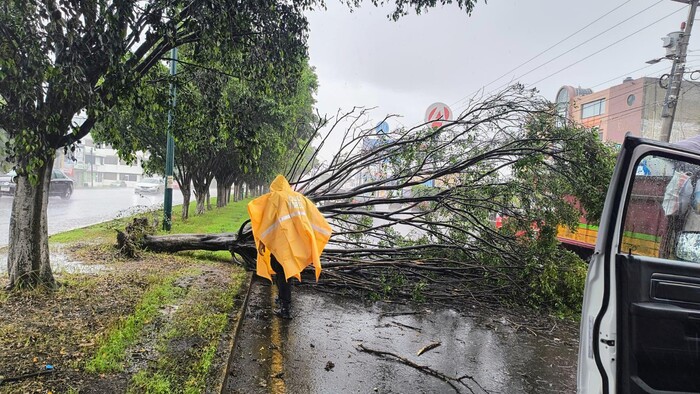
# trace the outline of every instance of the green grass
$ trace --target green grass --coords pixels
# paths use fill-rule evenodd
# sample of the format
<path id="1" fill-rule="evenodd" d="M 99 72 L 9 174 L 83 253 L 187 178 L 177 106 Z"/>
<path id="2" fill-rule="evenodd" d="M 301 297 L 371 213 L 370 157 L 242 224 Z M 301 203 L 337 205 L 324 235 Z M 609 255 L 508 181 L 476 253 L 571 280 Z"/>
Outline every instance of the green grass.
<path id="1" fill-rule="evenodd" d="M 228 251 L 184 251 L 177 254 L 181 256 L 186 256 L 193 259 L 205 261 L 231 262 L 231 253 Z"/>
<path id="2" fill-rule="evenodd" d="M 128 218 L 120 218 L 112 221 L 98 224 L 69 231 L 53 235 L 49 237 L 49 242 L 62 243 L 69 243 L 81 241 L 86 239 L 97 240 L 105 240 L 111 238 L 116 240 L 116 234 L 115 229 L 124 229 L 129 220 Z"/>
<path id="3" fill-rule="evenodd" d="M 184 273 L 181 272 L 175 275 L 159 279 L 146 291 L 136 308 L 134 313 L 111 330 L 106 339 L 100 346 L 95 356 L 86 363 L 86 371 L 94 373 L 118 372 L 123 370 L 126 349 L 136 341 L 140 335 L 142 328 L 158 314 L 160 308 L 182 295 L 183 290 L 173 285 L 176 278 Z"/>
<path id="4" fill-rule="evenodd" d="M 231 280 L 224 286 L 192 287 L 181 303 L 163 336 L 159 340 L 158 348 L 160 356 L 155 367 L 149 367 L 149 371 L 141 371 L 133 377 L 130 386 L 130 392 L 139 392 L 158 393 L 162 392 L 185 393 L 199 393 L 204 392 L 208 377 L 212 372 L 211 370 L 221 336 L 229 324 L 229 317 L 235 306 L 235 297 L 240 292 L 247 274 L 241 270 L 232 273 Z M 203 341 L 202 346 L 194 346 L 188 349 L 186 357 L 171 348 L 170 344 L 182 341 L 186 342 L 192 339 Z"/>
<path id="5" fill-rule="evenodd" d="M 159 373 L 151 374 L 144 370 L 137 373 L 132 379 L 130 388 L 127 393 L 165 394 L 168 394 L 172 392 L 170 382 L 166 377 Z"/>
<path id="6" fill-rule="evenodd" d="M 236 232 L 242 223 L 248 219 L 247 206 L 249 199 L 231 203 L 224 208 L 215 208 L 216 199 L 212 198 L 213 210 L 207 211 L 202 215 L 195 215 L 196 202 L 190 202 L 190 217 L 185 220 L 181 220 L 182 206 L 178 205 L 173 208 L 171 234 L 197 233 L 215 233 Z M 123 230 L 132 217 L 137 216 L 146 216 L 162 224 L 163 210 L 156 210 L 146 213 L 139 214 L 129 217 L 116 219 L 112 221 L 73 230 L 50 236 L 50 242 L 61 243 L 69 243 L 89 239 L 116 240 L 116 229 Z M 227 252 L 222 252 L 212 257 L 216 260 L 229 260 L 231 255 Z M 159 234 L 169 234 L 163 230 L 160 230 Z"/>
<path id="7" fill-rule="evenodd" d="M 133 311 L 108 331 L 98 342 L 98 348 L 85 364 L 84 371 L 92 373 L 124 372 L 127 351 L 135 345 L 143 334 L 143 329 L 158 316 L 162 307 L 169 304 L 177 303 L 179 307 L 158 340 L 159 356 L 157 364 L 135 374 L 130 381 L 129 392 L 150 393 L 199 393 L 204 391 L 207 379 L 211 373 L 222 333 L 227 329 L 235 304 L 235 299 L 243 284 L 246 272 L 235 269 L 229 282 L 219 286 L 183 289 L 174 285 L 177 279 L 185 275 L 196 276 L 200 274 L 190 269 L 154 278 Z M 248 199 L 217 208 L 195 216 L 196 202 L 190 204 L 190 219 L 181 220 L 182 206 L 174 207 L 171 233 L 218 233 L 237 232 L 241 224 L 248 218 L 247 209 Z M 105 245 L 114 244 L 116 240 L 116 229 L 123 230 L 134 216 L 147 217 L 162 223 L 162 210 L 156 210 L 54 235 L 49 240 L 53 243 L 68 243 L 94 241 Z M 178 258 L 188 259 L 193 262 L 230 261 L 230 251 L 189 251 L 180 253 Z M 169 345 L 175 341 L 186 341 L 194 339 L 205 341 L 201 345 L 189 349 L 184 366 L 182 354 L 172 354 Z M 81 283 L 80 285 L 89 287 L 92 283 Z M 71 284 L 78 287 L 77 279 Z M 161 230 L 157 234 L 168 234 Z"/>
<path id="8" fill-rule="evenodd" d="M 190 233 L 217 233 L 236 232 L 242 223 L 248 219 L 247 204 L 250 200 L 248 199 L 231 203 L 224 208 L 215 208 L 216 199 L 212 197 L 212 206 L 215 206 L 211 211 L 207 211 L 202 215 L 195 215 L 196 205 L 194 202 L 190 204 L 189 218 L 183 221 L 181 218 L 182 206 L 178 206 L 173 209 L 173 224 L 171 232 L 175 234 Z M 161 229 L 161 233 L 167 233 Z"/>

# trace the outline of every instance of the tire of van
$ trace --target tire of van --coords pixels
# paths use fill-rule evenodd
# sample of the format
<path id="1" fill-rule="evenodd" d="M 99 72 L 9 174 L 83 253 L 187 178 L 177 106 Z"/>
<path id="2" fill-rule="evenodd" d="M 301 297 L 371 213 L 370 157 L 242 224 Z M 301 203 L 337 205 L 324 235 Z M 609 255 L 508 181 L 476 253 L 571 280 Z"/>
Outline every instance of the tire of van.
<path id="1" fill-rule="evenodd" d="M 61 195 L 61 199 L 67 200 L 71 198 L 72 192 L 72 187 L 67 187 Z"/>

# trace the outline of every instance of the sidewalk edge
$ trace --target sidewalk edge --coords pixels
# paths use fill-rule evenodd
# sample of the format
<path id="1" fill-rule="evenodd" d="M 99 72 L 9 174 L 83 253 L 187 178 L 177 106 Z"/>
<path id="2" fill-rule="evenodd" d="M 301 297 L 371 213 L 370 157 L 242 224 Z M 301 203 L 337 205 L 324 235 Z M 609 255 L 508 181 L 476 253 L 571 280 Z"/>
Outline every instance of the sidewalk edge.
<path id="1" fill-rule="evenodd" d="M 218 380 L 216 393 L 223 393 L 226 386 L 227 378 L 230 371 L 229 367 L 231 363 L 234 351 L 243 322 L 247 308 L 252 286 L 255 279 L 255 274 L 252 272 L 248 272 L 248 287 L 242 304 L 236 316 L 236 321 L 229 347 L 229 354 L 226 360 L 226 364 L 222 371 L 221 375 Z"/>

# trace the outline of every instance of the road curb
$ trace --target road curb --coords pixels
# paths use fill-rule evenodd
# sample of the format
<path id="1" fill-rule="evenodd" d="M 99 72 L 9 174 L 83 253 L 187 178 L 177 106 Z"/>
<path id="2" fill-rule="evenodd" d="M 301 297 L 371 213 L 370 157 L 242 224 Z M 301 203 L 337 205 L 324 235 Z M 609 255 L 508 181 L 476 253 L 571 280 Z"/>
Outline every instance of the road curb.
<path id="1" fill-rule="evenodd" d="M 215 392 L 218 393 L 223 393 L 226 386 L 227 378 L 230 371 L 229 367 L 231 364 L 234 353 L 234 351 L 246 312 L 251 291 L 255 278 L 255 274 L 252 272 L 248 272 L 248 287 L 242 304 L 237 314 L 236 321 L 232 336 L 228 347 L 229 349 L 229 354 L 226 360 L 226 364 L 219 379 L 218 388 Z"/>

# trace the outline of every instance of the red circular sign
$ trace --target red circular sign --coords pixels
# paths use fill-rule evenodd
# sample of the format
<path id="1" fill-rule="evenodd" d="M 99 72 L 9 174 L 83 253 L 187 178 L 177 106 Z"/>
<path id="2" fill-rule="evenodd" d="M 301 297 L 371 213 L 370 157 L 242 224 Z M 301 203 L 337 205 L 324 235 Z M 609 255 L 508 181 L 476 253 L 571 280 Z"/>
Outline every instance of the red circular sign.
<path id="1" fill-rule="evenodd" d="M 430 105 L 426 111 L 425 118 L 425 123 L 430 123 L 431 127 L 437 128 L 442 126 L 445 121 L 449 121 L 453 120 L 453 114 L 451 110 L 448 105 L 440 102 L 435 103 Z"/>

